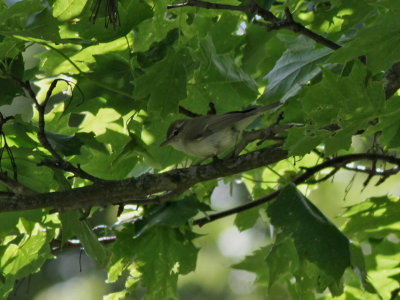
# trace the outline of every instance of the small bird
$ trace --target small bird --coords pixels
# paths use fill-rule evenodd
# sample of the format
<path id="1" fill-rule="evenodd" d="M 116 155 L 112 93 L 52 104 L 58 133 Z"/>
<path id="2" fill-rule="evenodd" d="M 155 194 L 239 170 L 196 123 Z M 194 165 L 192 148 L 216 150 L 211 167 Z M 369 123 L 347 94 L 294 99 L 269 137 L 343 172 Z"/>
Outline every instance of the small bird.
<path id="1" fill-rule="evenodd" d="M 241 111 L 234 111 L 221 114 L 198 116 L 191 119 L 182 119 L 174 121 L 169 127 L 167 131 L 167 138 L 160 146 L 170 145 L 177 150 L 195 157 L 207 158 L 214 157 L 223 153 L 230 148 L 236 145 L 242 131 L 246 128 L 260 115 L 269 110 L 273 109 L 282 105 L 279 101 L 258 108 L 254 108 Z"/>

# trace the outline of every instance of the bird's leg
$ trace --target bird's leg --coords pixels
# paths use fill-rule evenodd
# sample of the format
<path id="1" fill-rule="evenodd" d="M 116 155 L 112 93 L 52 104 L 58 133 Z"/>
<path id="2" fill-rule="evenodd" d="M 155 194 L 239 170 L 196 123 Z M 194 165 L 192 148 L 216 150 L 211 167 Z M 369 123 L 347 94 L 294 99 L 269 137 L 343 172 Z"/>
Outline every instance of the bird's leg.
<path id="1" fill-rule="evenodd" d="M 215 106 L 213 102 L 210 102 L 209 105 L 210 108 L 208 112 L 207 111 L 207 115 L 214 115 L 216 114 L 216 110 Z"/>

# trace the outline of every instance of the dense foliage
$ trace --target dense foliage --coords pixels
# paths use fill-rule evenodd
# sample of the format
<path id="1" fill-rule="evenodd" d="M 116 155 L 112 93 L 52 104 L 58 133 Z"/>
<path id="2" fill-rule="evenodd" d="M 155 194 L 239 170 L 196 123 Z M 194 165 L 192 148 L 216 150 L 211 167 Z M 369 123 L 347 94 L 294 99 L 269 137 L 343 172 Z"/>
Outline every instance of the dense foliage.
<path id="1" fill-rule="evenodd" d="M 256 273 L 255 285 L 264 287 L 265 296 L 278 285 L 282 294 L 299 300 L 338 296 L 344 299 L 395 299 L 399 291 L 399 189 L 380 192 L 371 187 L 396 177 L 400 163 L 396 156 L 400 141 L 400 97 L 395 93 L 400 85 L 400 50 L 400 2 L 389 0 L 344 1 L 298 0 L 227 0 L 210 3 L 197 0 L 122 0 L 118 1 L 32 0 L 12 1 L 0 0 L 0 136 L 0 297 L 6 298 L 14 288 L 15 282 L 41 270 L 44 264 L 78 243 L 99 267 L 107 271 L 109 284 L 123 278 L 126 288 L 108 295 L 106 299 L 122 299 L 143 293 L 148 300 L 178 298 L 178 278 L 195 270 L 199 247 L 196 243 L 199 227 L 235 214 L 235 224 L 241 232 L 255 227 L 272 228 L 264 245 L 230 267 Z M 171 122 L 190 113 L 207 114 L 211 106 L 219 113 L 270 103 L 278 100 L 284 104 L 278 111 L 264 116 L 252 125 L 250 129 L 285 127 L 266 141 L 250 143 L 239 156 L 197 164 L 198 160 L 168 147 L 159 147 Z M 323 182 L 340 177 L 344 169 L 362 177 L 373 195 L 342 209 L 341 222 L 336 222 L 321 212 L 323 201 L 313 204 L 308 198 L 310 190 L 320 190 Z M 220 180 L 233 185 L 244 184 L 249 193 L 240 206 L 217 212 L 211 210 L 210 197 Z M 98 228 L 105 222 L 95 215 L 109 209 L 114 217 L 112 224 Z"/>

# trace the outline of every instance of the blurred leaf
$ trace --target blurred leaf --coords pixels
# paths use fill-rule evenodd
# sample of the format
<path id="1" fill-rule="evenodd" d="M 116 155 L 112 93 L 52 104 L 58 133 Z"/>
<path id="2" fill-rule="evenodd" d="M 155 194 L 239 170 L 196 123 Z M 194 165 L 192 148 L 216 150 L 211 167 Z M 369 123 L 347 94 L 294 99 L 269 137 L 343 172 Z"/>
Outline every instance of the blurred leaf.
<path id="1" fill-rule="evenodd" d="M 362 254 L 361 248 L 353 243 L 350 243 L 351 264 L 354 271 L 356 273 L 360 280 L 364 289 L 369 292 L 372 293 L 378 294 L 376 290 L 369 280 L 367 276 L 367 273 L 365 265 L 363 253 Z"/>
<path id="2" fill-rule="evenodd" d="M 400 221 L 398 217 L 400 210 L 398 203 L 398 199 L 394 197 L 384 196 L 379 197 L 372 197 L 358 204 L 348 207 L 346 211 L 343 215 L 349 219 L 343 229 L 346 234 L 356 239 L 362 240 L 371 235 L 371 233 L 377 232 L 378 233 L 384 229 L 392 227 L 393 229 L 400 225 Z M 381 237 L 387 234 L 385 232 L 379 235 L 381 236 Z"/>
<path id="3" fill-rule="evenodd" d="M 20 183 L 34 191 L 40 193 L 48 192 L 51 190 L 57 190 L 58 184 L 51 179 L 54 175 L 53 170 L 49 168 L 45 167 L 38 167 L 38 163 L 42 161 L 46 156 L 38 151 L 32 151 L 32 148 L 19 147 L 19 148 L 13 146 L 11 149 L 12 152 L 17 165 L 18 181 Z M 9 174 L 13 174 L 13 168 L 9 159 L 2 159 L 2 168 L 3 172 L 7 172 Z"/>
<path id="4" fill-rule="evenodd" d="M 239 263 L 232 265 L 232 268 L 244 270 L 255 273 L 257 275 L 256 282 L 267 286 L 270 282 L 270 272 L 268 264 L 266 259 L 271 250 L 271 246 L 267 246 L 260 249 L 256 251 L 250 256 L 246 256 L 244 260 Z"/>

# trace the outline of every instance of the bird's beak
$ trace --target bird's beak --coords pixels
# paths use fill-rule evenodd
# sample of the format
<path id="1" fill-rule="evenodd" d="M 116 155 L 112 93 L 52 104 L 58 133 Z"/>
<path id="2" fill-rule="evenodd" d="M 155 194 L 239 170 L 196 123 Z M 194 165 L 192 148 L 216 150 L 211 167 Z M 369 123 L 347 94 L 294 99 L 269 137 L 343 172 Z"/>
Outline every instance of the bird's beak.
<path id="1" fill-rule="evenodd" d="M 163 142 L 159 145 L 161 147 L 169 144 L 172 140 L 172 138 L 169 138 Z"/>

